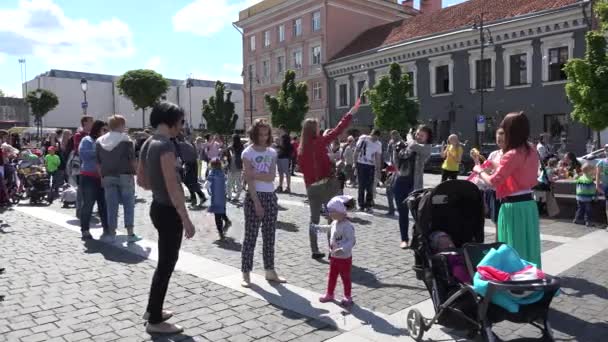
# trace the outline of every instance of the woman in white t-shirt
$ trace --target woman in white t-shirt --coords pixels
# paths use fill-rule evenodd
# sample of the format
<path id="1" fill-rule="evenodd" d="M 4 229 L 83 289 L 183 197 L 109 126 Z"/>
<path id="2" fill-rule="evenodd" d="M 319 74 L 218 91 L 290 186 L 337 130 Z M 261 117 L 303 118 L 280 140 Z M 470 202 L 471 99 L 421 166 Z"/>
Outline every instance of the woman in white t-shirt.
<path id="1" fill-rule="evenodd" d="M 276 176 L 277 152 L 270 147 L 272 140 L 271 128 L 265 119 L 257 119 L 249 132 L 251 144 L 242 153 L 243 168 L 248 190 L 244 204 L 245 230 L 242 246 L 242 267 L 243 279 L 241 285 L 246 288 L 251 286 L 250 276 L 253 266 L 253 259 L 256 242 L 260 226 L 262 227 L 263 247 L 263 261 L 267 280 L 280 283 L 286 283 L 285 279 L 278 276 L 274 268 L 274 254 L 276 225 L 278 213 L 277 197 L 274 190 L 274 180 Z"/>

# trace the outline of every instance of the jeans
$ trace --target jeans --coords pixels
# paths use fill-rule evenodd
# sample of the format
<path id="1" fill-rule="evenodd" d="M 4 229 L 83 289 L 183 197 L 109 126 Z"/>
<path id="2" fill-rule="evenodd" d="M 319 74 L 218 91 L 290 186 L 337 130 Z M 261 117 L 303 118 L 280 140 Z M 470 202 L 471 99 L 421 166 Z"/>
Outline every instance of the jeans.
<path id="1" fill-rule="evenodd" d="M 230 222 L 226 214 L 222 214 L 216 213 L 214 216 L 217 230 L 221 238 L 222 237 L 224 236 L 224 224 Z"/>
<path id="2" fill-rule="evenodd" d="M 80 220 L 80 216 L 82 204 L 82 187 L 80 183 L 81 176 L 79 175 L 75 175 L 74 178 L 77 186 L 76 211 L 76 217 Z"/>
<path id="3" fill-rule="evenodd" d="M 357 163 L 357 173 L 359 185 L 358 186 L 358 204 L 361 209 L 370 208 L 372 207 L 374 189 L 375 185 L 375 167 L 372 165 Z"/>
<path id="4" fill-rule="evenodd" d="M 590 200 L 589 202 L 577 201 L 577 209 L 575 218 L 575 222 L 578 223 L 584 222 L 586 223 L 590 223 L 592 219 L 592 203 Z"/>
<path id="5" fill-rule="evenodd" d="M 171 276 L 178 260 L 183 234 L 183 225 L 175 207 L 152 202 L 150 209 L 150 215 L 152 222 L 158 233 L 158 263 L 152 279 L 147 310 L 150 314 L 148 322 L 152 324 L 156 324 L 162 322 L 162 315 L 163 305 Z"/>
<path id="6" fill-rule="evenodd" d="M 80 223 L 82 232 L 89 231 L 91 218 L 94 204 L 97 202 L 99 213 L 103 228 L 103 234 L 109 234 L 110 232 L 108 228 L 107 213 L 104 189 L 102 188 L 100 180 L 97 178 L 88 176 L 80 175 L 80 186 L 82 194 L 82 206 L 80 209 Z"/>
<path id="7" fill-rule="evenodd" d="M 387 183 L 386 188 L 386 195 L 388 203 L 388 212 L 390 213 L 394 213 L 395 211 L 395 206 L 394 185 L 394 180 L 391 178 L 387 179 L 391 181 Z M 394 175 L 390 177 L 397 177 L 398 176 Z M 397 206 L 399 206 L 399 203 L 397 203 Z"/>
<path id="8" fill-rule="evenodd" d="M 133 235 L 135 198 L 135 191 L 134 176 L 129 174 L 124 174 L 117 176 L 111 176 L 103 177 L 102 181 L 102 185 L 104 189 L 107 209 L 108 229 L 111 235 L 115 235 L 118 224 L 118 217 L 119 203 L 122 203 L 124 214 L 124 224 L 127 229 L 129 236 Z"/>
<path id="9" fill-rule="evenodd" d="M 310 223 L 319 224 L 320 220 L 322 206 L 327 204 L 329 200 L 338 194 L 340 190 L 337 179 L 330 177 L 326 183 L 324 183 L 307 187 L 307 196 L 309 201 L 310 213 Z M 309 236 L 312 253 L 320 253 L 318 245 L 318 237 L 316 231 L 310 231 Z"/>
<path id="10" fill-rule="evenodd" d="M 395 180 L 393 188 L 394 195 L 396 202 L 399 215 L 399 225 L 401 237 L 401 242 L 409 242 L 409 236 L 408 232 L 409 228 L 409 210 L 407 205 L 403 204 L 403 202 L 409 195 L 413 190 L 413 178 L 408 176 L 398 176 Z"/>
<path id="11" fill-rule="evenodd" d="M 49 173 L 49 177 L 51 181 L 51 200 L 53 200 L 58 196 L 60 187 L 64 184 L 64 179 L 65 177 L 64 170 L 57 170 Z"/>

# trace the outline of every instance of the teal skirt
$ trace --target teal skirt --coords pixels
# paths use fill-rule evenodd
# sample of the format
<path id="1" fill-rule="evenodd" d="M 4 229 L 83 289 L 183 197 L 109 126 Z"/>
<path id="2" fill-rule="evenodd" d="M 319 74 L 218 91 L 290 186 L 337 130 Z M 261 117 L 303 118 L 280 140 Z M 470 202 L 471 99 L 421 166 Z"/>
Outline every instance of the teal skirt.
<path id="1" fill-rule="evenodd" d="M 541 242 L 539 224 L 539 218 L 537 204 L 533 201 L 524 201 L 526 202 L 503 203 L 500 208 L 498 220 L 498 241 L 505 243 L 513 248 L 517 251 L 521 258 L 534 264 L 541 269 Z"/>

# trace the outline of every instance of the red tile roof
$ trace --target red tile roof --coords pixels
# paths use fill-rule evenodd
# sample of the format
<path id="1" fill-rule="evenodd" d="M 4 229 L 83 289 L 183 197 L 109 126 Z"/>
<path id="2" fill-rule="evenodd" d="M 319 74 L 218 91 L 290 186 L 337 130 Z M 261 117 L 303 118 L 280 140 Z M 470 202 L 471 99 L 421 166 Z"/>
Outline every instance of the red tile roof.
<path id="1" fill-rule="evenodd" d="M 383 46 L 387 46 L 419 37 L 429 36 L 454 30 L 459 28 L 472 26 L 476 18 L 481 12 L 482 5 L 484 9 L 484 19 L 487 23 L 542 11 L 556 9 L 577 3 L 583 0 L 470 0 L 458 5 L 448 7 L 436 12 L 426 14 L 422 13 L 413 17 L 376 27 L 364 32 L 344 49 L 331 59 L 334 60 Z"/>

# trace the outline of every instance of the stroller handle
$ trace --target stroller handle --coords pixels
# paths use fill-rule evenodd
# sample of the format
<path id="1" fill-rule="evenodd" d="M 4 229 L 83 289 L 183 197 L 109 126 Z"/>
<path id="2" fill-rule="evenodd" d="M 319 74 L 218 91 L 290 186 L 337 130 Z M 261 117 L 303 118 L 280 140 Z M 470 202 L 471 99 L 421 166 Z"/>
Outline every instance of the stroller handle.
<path id="1" fill-rule="evenodd" d="M 557 278 L 547 275 L 546 274 L 545 279 L 530 280 L 522 281 L 513 281 L 497 282 L 489 281 L 489 285 L 495 288 L 495 290 L 502 291 L 547 291 L 558 290 L 561 286 L 561 282 Z"/>

